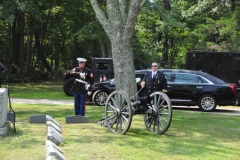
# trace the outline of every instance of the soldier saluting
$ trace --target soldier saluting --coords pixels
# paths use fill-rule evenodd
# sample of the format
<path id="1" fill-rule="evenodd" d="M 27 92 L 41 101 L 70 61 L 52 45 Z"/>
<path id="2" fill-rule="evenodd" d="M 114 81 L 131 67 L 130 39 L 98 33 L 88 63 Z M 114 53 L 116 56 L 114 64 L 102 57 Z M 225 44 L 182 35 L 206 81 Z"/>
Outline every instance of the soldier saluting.
<path id="1" fill-rule="evenodd" d="M 78 62 L 78 67 L 75 67 L 72 71 L 73 73 L 78 75 L 78 79 L 75 80 L 74 85 L 73 91 L 74 93 L 74 105 L 75 115 L 78 115 L 85 116 L 85 104 L 87 96 L 88 89 L 87 87 L 87 83 L 90 83 L 90 90 L 92 89 L 93 85 L 93 74 L 92 74 L 90 69 L 85 67 L 85 63 L 87 60 L 83 58 L 77 58 Z"/>
<path id="2" fill-rule="evenodd" d="M 148 96 L 154 92 L 158 91 L 167 92 L 167 81 L 165 76 L 162 72 L 158 70 L 158 64 L 157 62 L 153 62 L 151 67 L 152 71 L 147 73 L 144 78 L 142 82 L 141 83 L 141 87 L 144 88 L 144 96 Z"/>

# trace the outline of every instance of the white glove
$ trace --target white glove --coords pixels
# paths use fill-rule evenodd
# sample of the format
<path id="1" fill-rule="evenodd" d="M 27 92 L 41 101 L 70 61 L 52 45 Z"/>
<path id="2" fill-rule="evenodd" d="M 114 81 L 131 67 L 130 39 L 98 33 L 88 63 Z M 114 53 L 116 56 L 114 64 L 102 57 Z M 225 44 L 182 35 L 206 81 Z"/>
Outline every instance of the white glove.
<path id="1" fill-rule="evenodd" d="M 85 79 L 85 73 L 80 73 L 80 77 L 83 79 Z"/>

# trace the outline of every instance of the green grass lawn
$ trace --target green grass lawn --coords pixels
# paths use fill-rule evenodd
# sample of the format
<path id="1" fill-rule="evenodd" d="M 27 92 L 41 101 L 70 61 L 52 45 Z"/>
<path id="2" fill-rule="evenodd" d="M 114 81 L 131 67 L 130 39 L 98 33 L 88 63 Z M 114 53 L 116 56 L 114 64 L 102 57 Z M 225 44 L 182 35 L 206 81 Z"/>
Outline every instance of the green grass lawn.
<path id="1" fill-rule="evenodd" d="M 74 98 L 70 96 L 66 96 L 66 95 L 63 90 L 63 85 L 64 81 L 63 80 L 59 80 L 57 81 L 50 81 L 38 83 L 4 83 L 2 84 L 2 88 L 7 88 L 9 89 L 10 97 L 15 98 L 38 99 L 60 99 L 71 100 Z"/>
<path id="2" fill-rule="evenodd" d="M 88 106 L 86 114 L 89 118 L 89 123 L 69 124 L 65 123 L 66 116 L 73 116 L 73 106 L 65 105 L 41 105 L 19 104 L 12 104 L 16 113 L 16 134 L 11 128 L 8 132 L 6 136 L 0 136 L 0 157 L 5 157 L 4 160 L 41 160 L 46 158 L 46 153 L 45 142 L 47 139 L 47 131 L 46 124 L 33 124 L 29 123 L 29 116 L 39 114 L 45 114 L 53 116 L 56 121 L 61 125 L 64 143 L 58 147 L 63 150 L 65 158 L 69 160 L 90 159 L 102 159 L 106 160 L 119 159 L 139 160 L 154 159 L 185 159 L 207 159 L 211 160 L 220 159 L 239 159 L 240 155 L 239 151 L 240 145 L 240 133 L 239 116 L 220 115 L 211 113 L 183 111 L 173 110 L 173 117 L 171 125 L 167 132 L 163 135 L 157 135 L 147 131 L 143 122 L 143 115 L 137 115 L 133 116 L 133 122 L 128 132 L 124 135 L 117 135 L 110 133 L 106 127 L 97 126 L 97 122 L 104 114 L 104 107 Z"/>
<path id="3" fill-rule="evenodd" d="M 46 159 L 46 151 L 45 142 L 47 139 L 47 129 L 46 124 L 33 124 L 29 123 L 29 119 L 30 115 L 45 114 L 52 116 L 61 125 L 64 144 L 58 146 L 62 149 L 67 160 L 86 160 L 99 159 L 110 160 L 114 159 L 121 160 L 145 160 L 152 159 L 157 160 L 161 159 L 178 160 L 194 159 L 214 160 L 218 159 L 225 160 L 230 160 L 240 159 L 240 154 L 239 150 L 240 146 L 240 117 L 238 116 L 189 111 L 173 110 L 173 114 L 171 126 L 165 134 L 161 135 L 157 135 L 147 131 L 143 122 L 143 115 L 137 115 L 133 116 L 133 122 L 128 132 L 124 135 L 117 135 L 113 134 L 105 127 L 98 126 L 96 122 L 104 116 L 104 107 L 87 106 L 86 114 L 89 118 L 89 123 L 69 124 L 65 124 L 66 116 L 74 115 L 74 110 L 72 105 L 55 105 L 11 104 L 16 114 L 16 133 L 13 132 L 12 125 L 6 136 L 0 136 L 0 159 L 7 160 L 39 160 Z M 62 89 L 62 82 L 45 82 L 43 83 L 19 84 L 9 84 L 10 94 L 12 98 L 35 98 L 58 99 L 68 99 L 72 100 L 72 98 L 65 95 Z"/>

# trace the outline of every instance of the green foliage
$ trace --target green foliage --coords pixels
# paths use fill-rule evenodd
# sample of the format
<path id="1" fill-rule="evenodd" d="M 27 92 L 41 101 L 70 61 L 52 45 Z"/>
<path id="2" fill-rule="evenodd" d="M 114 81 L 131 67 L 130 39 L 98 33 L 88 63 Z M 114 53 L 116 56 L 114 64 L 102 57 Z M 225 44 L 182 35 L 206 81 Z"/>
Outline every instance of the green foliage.
<path id="1" fill-rule="evenodd" d="M 142 53 L 142 59 L 147 59 L 146 63 L 150 64 L 151 62 L 156 61 L 160 62 L 162 68 L 178 68 L 183 66 L 184 62 L 183 60 L 177 60 L 182 57 L 182 55 L 185 54 L 187 49 L 183 49 L 187 43 L 184 43 L 184 39 L 189 35 L 189 30 L 187 27 L 185 22 L 180 20 L 181 18 L 177 12 L 179 12 L 175 7 L 170 11 L 163 9 L 163 6 L 157 4 L 153 4 L 155 5 L 146 6 L 140 11 L 138 18 L 138 23 L 136 27 L 136 35 L 138 38 Z M 169 58 L 168 62 L 163 62 L 162 59 L 163 41 L 165 40 L 163 35 L 168 35 L 169 40 L 168 42 L 169 46 L 168 51 Z"/>
<path id="2" fill-rule="evenodd" d="M 90 61 L 91 57 L 111 56 L 111 46 L 110 42 L 101 26 L 97 20 L 90 1 L 68 0 L 53 0 L 49 1 L 37 0 L 24 0 L 20 1 L 14 0 L 5 0 L 0 5 L 0 16 L 1 20 L 0 27 L 0 61 L 9 69 L 5 81 L 24 82 L 37 79 L 39 72 L 45 74 L 48 64 L 53 71 L 66 70 L 73 68 L 76 64 L 76 57 L 85 57 Z M 186 51 L 190 50 L 239 51 L 240 47 L 240 8 L 235 1 L 193 0 L 169 1 L 155 0 L 154 2 L 146 1 L 139 13 L 134 35 L 132 42 L 134 57 L 147 69 L 153 60 L 159 62 L 163 68 L 184 68 L 185 58 Z M 20 26 L 24 26 L 24 39 L 22 44 L 13 45 L 20 40 Z M 168 59 L 167 63 L 162 61 L 162 56 L 163 50 L 167 50 Z M 170 10 L 165 10 L 164 6 L 166 2 L 170 2 Z M 18 20 L 21 12 L 24 17 L 24 23 Z M 106 11 L 106 3 L 101 3 L 102 10 Z M 167 47 L 163 45 L 167 38 Z M 14 49 L 16 49 L 16 55 L 12 54 Z M 18 69 L 23 65 L 21 73 Z M 20 61 L 20 56 L 24 58 Z M 20 53 L 21 46 L 23 49 Z M 13 76 L 17 73 L 17 77 Z"/>
<path id="3" fill-rule="evenodd" d="M 107 39 L 106 34 L 102 28 L 99 22 L 97 21 L 93 21 L 95 22 L 90 22 L 84 26 L 79 30 L 78 31 L 75 35 L 78 36 L 78 40 L 81 42 L 83 42 L 87 39 L 96 39 L 101 38 L 105 36 Z"/>

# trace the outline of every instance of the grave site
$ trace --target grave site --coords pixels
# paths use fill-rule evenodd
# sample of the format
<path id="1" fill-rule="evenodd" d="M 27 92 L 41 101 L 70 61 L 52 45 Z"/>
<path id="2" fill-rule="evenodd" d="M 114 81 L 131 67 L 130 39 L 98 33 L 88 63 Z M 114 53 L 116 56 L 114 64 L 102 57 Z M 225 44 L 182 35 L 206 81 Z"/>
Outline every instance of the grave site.
<path id="1" fill-rule="evenodd" d="M 31 115 L 29 118 L 29 123 L 36 124 L 46 124 L 46 139 L 45 143 L 46 153 L 42 154 L 46 155 L 46 159 L 51 159 L 64 160 L 66 159 L 62 150 L 60 146 L 64 144 L 64 142 L 62 134 L 62 127 L 60 123 L 55 120 L 53 116 L 49 115 L 42 114 L 39 114 L 35 115 Z M 15 127 L 15 115 L 16 115 L 11 105 L 11 102 L 9 93 L 8 88 L 0 88 L 0 135 L 4 138 L 7 134 L 9 130 L 13 128 L 13 130 L 16 134 L 17 131 Z M 66 119 L 66 123 L 88 123 L 89 121 L 88 117 L 84 116 L 76 115 L 72 116 L 67 116 Z"/>

